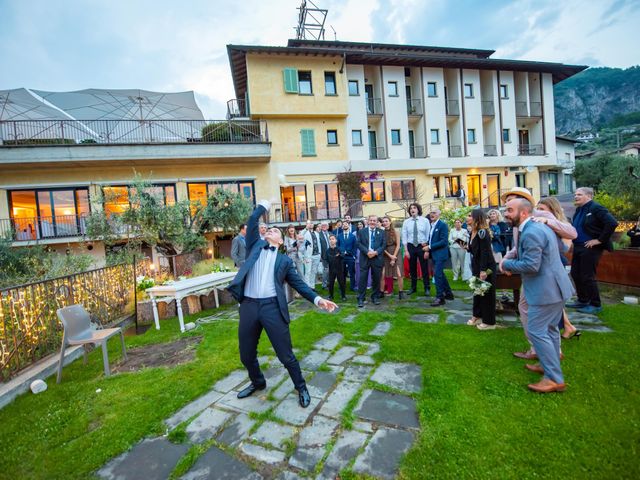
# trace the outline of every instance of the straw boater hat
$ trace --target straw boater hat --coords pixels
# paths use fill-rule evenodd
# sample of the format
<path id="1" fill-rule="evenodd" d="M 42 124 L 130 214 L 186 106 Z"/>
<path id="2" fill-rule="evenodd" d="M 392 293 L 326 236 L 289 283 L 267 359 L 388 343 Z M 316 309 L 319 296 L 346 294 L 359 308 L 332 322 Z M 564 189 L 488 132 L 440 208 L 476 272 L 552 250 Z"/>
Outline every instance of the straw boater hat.
<path id="1" fill-rule="evenodd" d="M 502 203 L 506 202 L 506 197 L 513 195 L 523 198 L 529 201 L 533 205 L 537 204 L 536 203 L 531 193 L 528 189 L 521 187 L 513 187 L 501 195 Z"/>

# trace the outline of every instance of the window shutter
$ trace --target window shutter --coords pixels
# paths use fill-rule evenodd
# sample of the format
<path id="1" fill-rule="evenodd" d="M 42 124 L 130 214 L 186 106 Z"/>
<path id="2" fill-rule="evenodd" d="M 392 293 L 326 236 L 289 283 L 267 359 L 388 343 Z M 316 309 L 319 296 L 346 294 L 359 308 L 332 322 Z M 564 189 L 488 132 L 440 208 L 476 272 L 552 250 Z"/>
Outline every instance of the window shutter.
<path id="1" fill-rule="evenodd" d="M 314 133 L 314 129 L 301 129 L 301 136 L 302 154 L 303 156 L 307 155 L 311 156 L 316 154 Z"/>
<path id="2" fill-rule="evenodd" d="M 297 69 L 291 68 L 284 68 L 283 71 L 284 83 L 284 87 L 285 93 L 298 93 L 298 76 Z"/>

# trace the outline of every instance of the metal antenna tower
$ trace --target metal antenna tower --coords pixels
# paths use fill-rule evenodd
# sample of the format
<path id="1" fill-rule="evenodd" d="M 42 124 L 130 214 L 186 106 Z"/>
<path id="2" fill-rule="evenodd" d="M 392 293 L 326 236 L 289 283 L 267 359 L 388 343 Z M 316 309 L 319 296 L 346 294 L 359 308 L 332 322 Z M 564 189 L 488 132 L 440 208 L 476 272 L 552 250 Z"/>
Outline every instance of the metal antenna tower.
<path id="1" fill-rule="evenodd" d="M 311 1 L 302 0 L 301 5 L 298 9 L 300 11 L 298 25 L 296 28 L 296 39 L 300 40 L 303 39 L 324 40 L 325 34 L 324 26 L 328 10 L 319 8 Z M 311 8 L 307 6 L 307 2 L 311 7 Z"/>

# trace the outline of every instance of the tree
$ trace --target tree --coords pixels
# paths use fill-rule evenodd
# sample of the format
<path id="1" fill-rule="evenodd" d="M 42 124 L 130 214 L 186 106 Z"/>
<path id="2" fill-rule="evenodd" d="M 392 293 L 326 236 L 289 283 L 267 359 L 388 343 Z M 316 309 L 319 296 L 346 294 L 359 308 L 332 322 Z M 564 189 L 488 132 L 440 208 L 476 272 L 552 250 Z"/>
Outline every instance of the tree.
<path id="1" fill-rule="evenodd" d="M 343 172 L 337 174 L 334 180 L 338 182 L 339 191 L 347 208 L 348 212 L 352 217 L 361 215 L 361 207 L 362 197 L 367 191 L 364 187 L 365 182 L 377 179 L 380 175 L 377 171 L 367 175 L 362 172 L 354 172 L 350 163 Z"/>

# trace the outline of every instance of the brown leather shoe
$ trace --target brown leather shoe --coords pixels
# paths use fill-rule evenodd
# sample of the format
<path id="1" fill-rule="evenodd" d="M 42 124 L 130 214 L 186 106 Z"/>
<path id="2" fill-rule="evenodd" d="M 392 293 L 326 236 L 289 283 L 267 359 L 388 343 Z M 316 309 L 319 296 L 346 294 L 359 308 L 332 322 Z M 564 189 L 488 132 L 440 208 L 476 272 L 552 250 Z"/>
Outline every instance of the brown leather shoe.
<path id="1" fill-rule="evenodd" d="M 544 377 L 540 382 L 533 384 L 529 384 L 528 387 L 531 390 L 535 392 L 541 393 L 562 392 L 566 389 L 566 385 L 563 383 L 560 384 Z"/>
<path id="2" fill-rule="evenodd" d="M 527 360 L 537 360 L 538 358 L 536 354 L 529 351 L 525 351 L 527 352 L 514 352 L 513 355 L 514 357 Z"/>
<path id="3" fill-rule="evenodd" d="M 540 364 L 525 364 L 525 368 L 530 371 L 541 374 L 544 374 L 544 370 L 541 366 Z"/>

